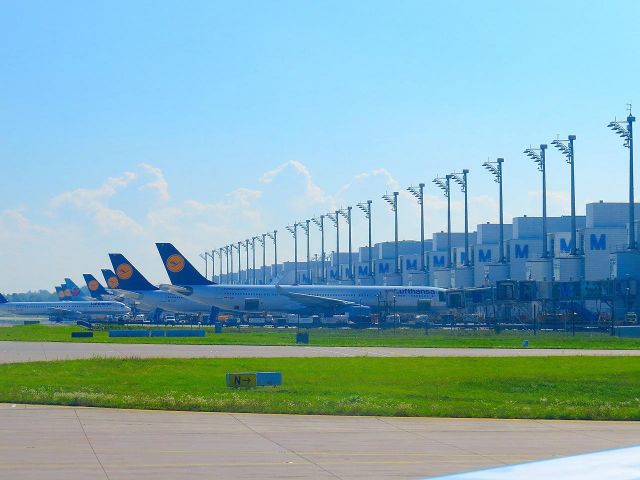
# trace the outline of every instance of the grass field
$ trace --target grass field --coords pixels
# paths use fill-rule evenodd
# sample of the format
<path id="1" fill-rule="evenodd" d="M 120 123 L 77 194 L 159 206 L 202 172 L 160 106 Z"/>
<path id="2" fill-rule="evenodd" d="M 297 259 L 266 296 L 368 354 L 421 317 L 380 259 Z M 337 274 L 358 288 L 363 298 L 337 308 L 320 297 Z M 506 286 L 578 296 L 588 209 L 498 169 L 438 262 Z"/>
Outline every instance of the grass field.
<path id="1" fill-rule="evenodd" d="M 640 420 L 640 358 L 607 357 L 485 358 L 358 358 L 203 359 L 97 359 L 0 365 L 0 402 L 51 404 L 153 409 L 316 414 L 522 418 L 613 419 Z M 225 372 L 257 371 L 283 371 L 284 386 L 232 391 L 225 386 Z"/>
<path id="2" fill-rule="evenodd" d="M 473 347 L 496 348 L 520 348 L 524 339 L 529 341 L 529 348 L 582 348 L 605 349 L 640 349 L 640 339 L 619 338 L 597 333 L 577 333 L 575 337 L 569 333 L 549 332 L 515 331 L 504 331 L 500 333 L 485 331 L 430 330 L 427 336 L 423 330 L 414 329 L 366 330 L 316 329 L 310 331 L 310 344 L 317 346 L 384 346 L 407 347 Z M 96 331 L 93 338 L 71 339 L 71 332 L 82 330 L 74 326 L 50 325 L 20 325 L 0 328 L 0 340 L 29 341 L 60 341 L 134 343 L 220 344 L 275 345 L 295 345 L 295 329 L 269 329 L 257 328 L 247 329 L 225 328 L 222 334 L 214 334 L 209 327 L 206 337 L 176 338 L 157 337 L 153 338 L 109 338 L 106 331 Z"/>

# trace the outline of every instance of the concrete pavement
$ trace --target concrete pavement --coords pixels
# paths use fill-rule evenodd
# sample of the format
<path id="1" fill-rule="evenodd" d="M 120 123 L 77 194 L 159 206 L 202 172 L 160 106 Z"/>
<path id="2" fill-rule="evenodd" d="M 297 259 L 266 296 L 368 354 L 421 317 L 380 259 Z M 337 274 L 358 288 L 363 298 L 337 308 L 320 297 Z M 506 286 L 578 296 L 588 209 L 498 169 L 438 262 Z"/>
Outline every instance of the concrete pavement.
<path id="1" fill-rule="evenodd" d="M 602 422 L 362 417 L 347 417 L 168 412 L 0 404 L 0 479 L 118 480 L 141 479 L 257 478 L 264 479 L 300 478 L 353 480 L 360 479 L 412 479 L 638 444 L 640 437 L 640 422 Z"/>
<path id="2" fill-rule="evenodd" d="M 401 357 L 419 356 L 430 357 L 502 357 L 525 356 L 640 356 L 640 350 L 592 350 L 570 349 L 536 349 L 458 348 L 411 348 L 389 347 L 342 347 L 215 345 L 144 344 L 92 343 L 60 342 L 34 342 L 0 341 L 0 363 L 6 363 L 51 360 L 76 359 L 96 357 L 184 358 L 283 357 L 352 357 L 356 356 Z"/>

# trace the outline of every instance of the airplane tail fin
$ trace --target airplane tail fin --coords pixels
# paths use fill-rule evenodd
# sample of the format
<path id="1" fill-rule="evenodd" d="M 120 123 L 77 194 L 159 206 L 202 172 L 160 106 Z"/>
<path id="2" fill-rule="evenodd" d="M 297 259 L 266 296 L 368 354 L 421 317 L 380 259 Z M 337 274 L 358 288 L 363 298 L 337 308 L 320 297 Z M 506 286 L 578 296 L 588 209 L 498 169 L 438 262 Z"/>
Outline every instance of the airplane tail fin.
<path id="1" fill-rule="evenodd" d="M 63 301 L 65 298 L 64 290 L 63 290 L 61 286 L 55 286 L 56 295 L 57 295 L 59 301 Z"/>
<path id="2" fill-rule="evenodd" d="M 116 253 L 115 254 L 111 253 L 109 256 L 119 282 L 121 288 L 127 290 L 140 290 L 142 291 L 157 290 L 158 288 L 149 282 L 122 254 Z"/>
<path id="3" fill-rule="evenodd" d="M 199 273 L 197 269 L 170 243 L 156 243 L 157 248 L 171 282 L 175 285 L 211 285 L 213 283 Z"/>
<path id="4" fill-rule="evenodd" d="M 70 289 L 65 283 L 61 284 L 61 288 L 63 292 L 64 296 L 63 300 L 66 301 L 70 301 L 72 298 L 71 290 Z"/>
<path id="5" fill-rule="evenodd" d="M 89 290 L 91 297 L 96 299 L 100 299 L 103 295 L 107 295 L 108 293 L 106 290 L 92 274 L 83 274 L 84 279 Z"/>
<path id="6" fill-rule="evenodd" d="M 115 289 L 119 288 L 119 281 L 117 277 L 114 272 L 110 269 L 101 269 L 101 271 L 105 280 L 107 287 L 111 289 Z"/>
<path id="7" fill-rule="evenodd" d="M 8 303 L 7 299 L 1 294 L 0 295 L 0 304 Z"/>
<path id="8" fill-rule="evenodd" d="M 67 288 L 70 291 L 71 295 L 71 300 L 84 300 L 81 289 L 70 279 L 69 278 L 65 278 L 65 284 Z"/>

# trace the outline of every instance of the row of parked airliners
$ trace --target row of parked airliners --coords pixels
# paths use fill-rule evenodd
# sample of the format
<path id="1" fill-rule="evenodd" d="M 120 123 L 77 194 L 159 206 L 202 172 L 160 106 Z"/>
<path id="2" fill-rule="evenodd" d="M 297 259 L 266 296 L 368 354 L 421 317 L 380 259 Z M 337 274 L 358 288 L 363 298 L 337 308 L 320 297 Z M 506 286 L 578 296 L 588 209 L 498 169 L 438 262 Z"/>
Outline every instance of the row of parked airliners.
<path id="1" fill-rule="evenodd" d="M 446 307 L 446 289 L 434 287 L 327 285 L 219 285 L 207 279 L 170 243 L 156 243 L 157 248 L 171 283 L 157 286 L 148 281 L 126 257 L 119 253 L 108 254 L 114 270 L 102 269 L 106 284 L 106 289 L 90 274 L 84 275 L 93 302 L 65 302 L 64 308 L 60 303 L 45 306 L 46 313 L 65 311 L 82 311 L 82 304 L 118 304 L 118 313 L 123 314 L 128 307 L 114 299 L 125 301 L 143 310 L 160 312 L 165 311 L 188 314 L 210 314 L 214 319 L 219 311 L 250 313 L 261 312 L 328 315 L 343 314 L 358 318 L 369 317 L 372 313 L 399 312 L 422 312 Z M 15 313 L 27 312 L 27 307 L 14 308 Z M 5 311 L 13 303 L 5 301 Z M 14 302 L 24 304 L 49 302 Z M 65 285 L 74 284 L 68 278 Z"/>

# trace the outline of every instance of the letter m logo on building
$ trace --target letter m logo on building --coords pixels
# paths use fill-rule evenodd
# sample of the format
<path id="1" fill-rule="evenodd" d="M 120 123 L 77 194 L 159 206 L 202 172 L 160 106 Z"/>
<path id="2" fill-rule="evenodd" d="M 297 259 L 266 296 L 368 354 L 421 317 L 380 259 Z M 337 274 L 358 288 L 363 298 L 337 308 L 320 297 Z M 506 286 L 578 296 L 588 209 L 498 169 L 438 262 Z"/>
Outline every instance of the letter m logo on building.
<path id="1" fill-rule="evenodd" d="M 338 279 L 339 278 L 339 274 L 338 270 L 335 270 L 331 269 L 329 273 L 330 277 L 330 278 L 334 279 Z"/>
<path id="2" fill-rule="evenodd" d="M 590 237 L 590 250 L 606 250 L 606 234 L 601 234 L 598 239 L 595 234 L 591 234 Z"/>
<path id="3" fill-rule="evenodd" d="M 478 257 L 478 261 L 482 263 L 483 262 L 490 262 L 492 257 L 492 253 L 491 250 L 487 250 L 479 249 L 478 252 L 479 253 Z"/>
<path id="4" fill-rule="evenodd" d="M 568 244 L 566 240 L 567 239 L 561 238 L 560 241 L 560 251 L 564 253 L 568 253 L 570 252 L 572 247 L 573 247 L 573 243 L 571 240 Z"/>
<path id="5" fill-rule="evenodd" d="M 367 265 L 361 265 L 363 266 L 358 266 L 358 276 L 361 277 L 365 277 L 369 275 L 369 269 Z"/>
<path id="6" fill-rule="evenodd" d="M 379 263 L 378 266 L 378 272 L 381 274 L 385 274 L 389 272 L 389 263 Z"/>
<path id="7" fill-rule="evenodd" d="M 416 270 L 418 269 L 417 264 L 417 259 L 406 259 L 406 263 L 405 263 L 407 272 L 409 270 Z"/>
<path id="8" fill-rule="evenodd" d="M 440 255 L 442 256 L 433 256 L 433 266 L 436 268 L 441 268 L 445 267 L 445 259 L 444 255 Z"/>
<path id="9" fill-rule="evenodd" d="M 522 246 L 519 244 L 515 244 L 515 257 L 518 258 L 528 258 L 529 256 L 529 245 L 527 244 Z"/>

